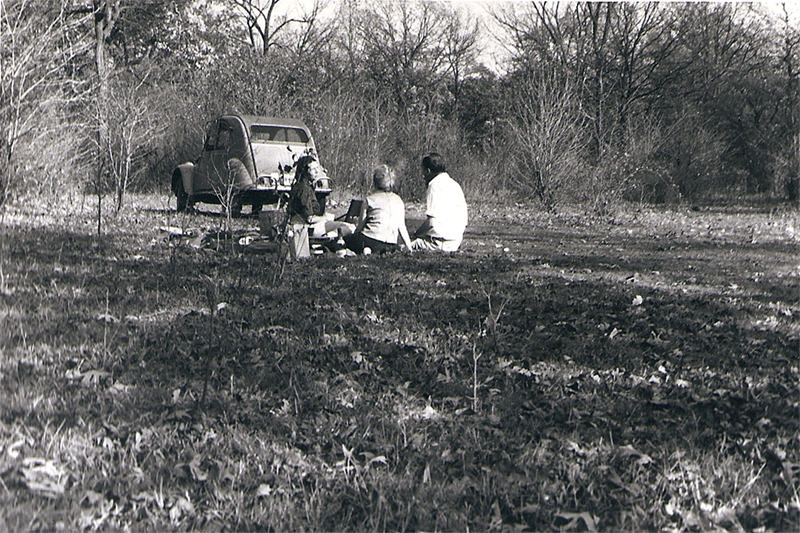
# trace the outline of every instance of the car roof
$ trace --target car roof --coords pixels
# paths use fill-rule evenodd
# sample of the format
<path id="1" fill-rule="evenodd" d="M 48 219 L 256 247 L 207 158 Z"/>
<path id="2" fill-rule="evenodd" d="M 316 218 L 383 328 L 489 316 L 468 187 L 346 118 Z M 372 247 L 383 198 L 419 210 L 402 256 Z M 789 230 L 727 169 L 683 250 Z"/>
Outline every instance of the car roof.
<path id="1" fill-rule="evenodd" d="M 255 124 L 263 125 L 286 126 L 301 128 L 310 134 L 309 129 L 305 123 L 298 119 L 293 118 L 265 116 L 249 115 L 225 115 L 228 116 L 234 116 L 240 118 L 248 129 Z"/>

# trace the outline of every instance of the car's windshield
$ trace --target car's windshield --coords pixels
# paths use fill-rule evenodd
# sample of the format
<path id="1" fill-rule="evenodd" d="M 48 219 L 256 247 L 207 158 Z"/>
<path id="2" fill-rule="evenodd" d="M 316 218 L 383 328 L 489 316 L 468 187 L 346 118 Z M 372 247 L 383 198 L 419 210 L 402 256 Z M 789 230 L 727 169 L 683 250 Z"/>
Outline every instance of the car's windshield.
<path id="1" fill-rule="evenodd" d="M 309 139 L 307 134 L 303 129 L 283 126 L 253 125 L 251 128 L 251 142 L 256 143 L 270 143 L 274 142 L 283 143 L 307 143 Z"/>

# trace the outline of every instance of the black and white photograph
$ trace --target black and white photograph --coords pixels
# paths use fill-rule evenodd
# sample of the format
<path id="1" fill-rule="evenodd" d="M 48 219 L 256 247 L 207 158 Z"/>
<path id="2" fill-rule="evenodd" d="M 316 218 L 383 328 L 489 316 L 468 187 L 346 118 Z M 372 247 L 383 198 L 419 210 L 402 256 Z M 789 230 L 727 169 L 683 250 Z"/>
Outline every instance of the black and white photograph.
<path id="1" fill-rule="evenodd" d="M 290 0 L 0 0 L 0 531 L 466 532 L 800 532 L 800 4 L 793 1 Z"/>

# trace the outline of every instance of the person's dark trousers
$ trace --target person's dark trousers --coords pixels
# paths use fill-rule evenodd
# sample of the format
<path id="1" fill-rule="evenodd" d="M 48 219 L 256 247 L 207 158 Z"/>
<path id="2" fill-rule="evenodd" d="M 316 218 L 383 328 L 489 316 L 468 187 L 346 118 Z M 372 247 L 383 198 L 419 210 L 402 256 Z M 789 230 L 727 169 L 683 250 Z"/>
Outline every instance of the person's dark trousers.
<path id="1" fill-rule="evenodd" d="M 344 237 L 345 244 L 347 248 L 358 254 L 362 254 L 365 248 L 370 248 L 373 253 L 389 253 L 397 250 L 397 244 L 388 243 L 371 238 L 360 233 L 354 233 Z"/>

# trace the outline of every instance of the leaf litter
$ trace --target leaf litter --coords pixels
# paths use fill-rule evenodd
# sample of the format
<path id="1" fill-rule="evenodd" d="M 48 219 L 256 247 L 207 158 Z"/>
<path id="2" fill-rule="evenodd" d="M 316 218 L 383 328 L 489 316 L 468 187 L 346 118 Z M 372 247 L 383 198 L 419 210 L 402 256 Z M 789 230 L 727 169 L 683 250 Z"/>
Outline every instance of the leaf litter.
<path id="1" fill-rule="evenodd" d="M 181 246 L 186 226 L 154 213 L 115 228 L 115 241 L 100 248 L 74 234 L 59 259 L 43 244 L 27 255 L 28 274 L 18 270 L 32 221 L 19 217 L 9 228 L 9 289 L 2 296 L 9 328 L 1 339 L 10 356 L 0 369 L 5 387 L 0 433 L 4 506 L 51 527 L 64 517 L 75 527 L 186 529 L 221 523 L 236 529 L 508 529 L 627 530 L 733 528 L 796 529 L 799 458 L 796 351 L 798 286 L 796 216 L 631 210 L 604 221 L 576 213 L 521 213 L 533 236 L 516 222 L 500 240 L 493 235 L 504 222 L 503 210 L 477 211 L 462 252 L 453 256 L 372 257 L 342 261 L 327 257 L 288 267 L 280 284 L 265 283 L 270 261 L 217 248 Z M 114 255 L 118 283 L 80 281 L 109 265 L 103 254 Z M 35 336 L 60 348 L 45 360 L 28 349 Z M 199 273 L 215 273 L 217 299 L 209 304 Z M 36 240 L 64 241 L 63 228 L 37 227 Z M 148 244 L 158 226 L 170 227 L 177 237 Z M 56 288 L 48 280 L 57 259 L 60 279 Z M 36 310 L 45 320 L 30 320 Z"/>

